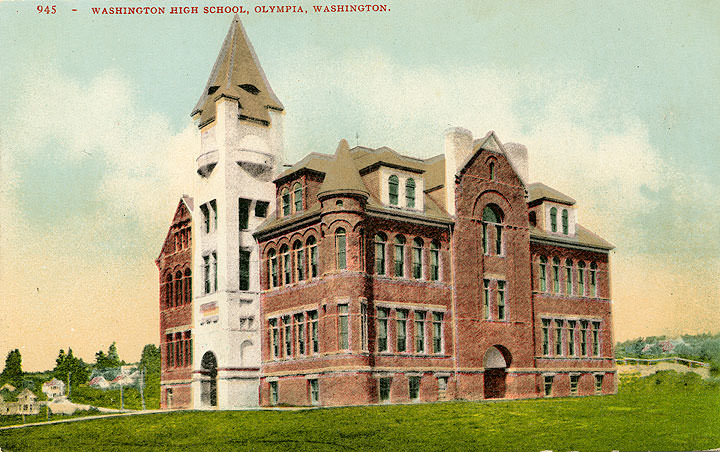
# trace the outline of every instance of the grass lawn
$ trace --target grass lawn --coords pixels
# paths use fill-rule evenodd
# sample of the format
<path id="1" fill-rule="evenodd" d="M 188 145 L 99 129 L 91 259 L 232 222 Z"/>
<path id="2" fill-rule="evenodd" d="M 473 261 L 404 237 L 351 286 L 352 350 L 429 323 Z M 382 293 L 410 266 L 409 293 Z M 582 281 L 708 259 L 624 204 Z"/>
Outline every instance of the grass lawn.
<path id="1" fill-rule="evenodd" d="M 623 384 L 618 395 L 612 396 L 531 400 L 506 402 L 456 402 L 395 406 L 380 406 L 292 411 L 180 412 L 103 419 L 27 428 L 0 432 L 0 447 L 4 451 L 170 450 L 205 451 L 248 450 L 375 450 L 406 451 L 427 450 L 558 451 L 696 450 L 720 447 L 720 386 L 716 383 L 702 382 L 696 374 L 682 375 L 664 373 Z"/>

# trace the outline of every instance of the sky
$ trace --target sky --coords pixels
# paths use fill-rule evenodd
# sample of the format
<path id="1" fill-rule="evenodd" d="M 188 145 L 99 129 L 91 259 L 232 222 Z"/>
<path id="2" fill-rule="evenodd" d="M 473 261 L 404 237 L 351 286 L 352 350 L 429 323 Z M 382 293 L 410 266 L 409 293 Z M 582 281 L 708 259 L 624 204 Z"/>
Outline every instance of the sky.
<path id="1" fill-rule="evenodd" d="M 579 222 L 617 246 L 610 256 L 615 339 L 720 331 L 720 148 L 720 7 L 713 1 L 508 2 L 504 1 L 387 1 L 388 11 L 379 13 L 314 14 L 311 6 L 338 2 L 297 0 L 308 14 L 258 14 L 252 9 L 272 3 L 256 2 L 212 2 L 207 5 L 242 5 L 251 12 L 241 18 L 273 89 L 285 106 L 285 160 L 294 163 L 310 151 L 332 153 L 341 138 L 369 147 L 388 146 L 408 155 L 428 157 L 442 152 L 443 130 L 457 125 L 470 129 L 478 137 L 493 129 L 503 142 L 520 142 L 528 147 L 531 181 L 541 181 L 578 200 Z M 164 15 L 91 15 L 92 2 L 58 1 L 55 14 L 38 13 L 38 2 L 0 1 L 0 226 L 0 359 L 19 347 L 25 371 L 51 369 L 59 350 L 70 348 L 87 362 L 115 341 L 122 359 L 136 361 L 145 343 L 159 343 L 157 257 L 180 196 L 192 190 L 193 164 L 200 137 L 190 118 L 233 17 L 228 14 Z M 151 6 L 193 5 L 198 3 L 152 1 Z M 138 2 L 109 1 L 102 6 L 138 6 Z"/>

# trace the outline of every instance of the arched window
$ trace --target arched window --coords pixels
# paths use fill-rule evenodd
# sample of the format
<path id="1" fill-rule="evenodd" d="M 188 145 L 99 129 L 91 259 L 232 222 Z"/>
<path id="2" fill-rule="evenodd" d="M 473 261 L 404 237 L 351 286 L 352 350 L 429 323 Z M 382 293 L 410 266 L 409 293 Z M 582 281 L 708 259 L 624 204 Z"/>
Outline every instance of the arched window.
<path id="1" fill-rule="evenodd" d="M 573 288 L 572 279 L 572 270 L 573 264 L 571 259 L 567 259 L 565 263 L 565 294 L 571 295 L 573 291 L 572 286 Z"/>
<path id="2" fill-rule="evenodd" d="M 166 277 L 165 292 L 165 308 L 167 308 L 171 307 L 171 302 L 173 295 L 172 273 L 168 273 Z"/>
<path id="3" fill-rule="evenodd" d="M 482 217 L 483 249 L 484 254 L 490 254 L 489 231 L 490 225 L 494 226 L 495 232 L 494 250 L 496 255 L 503 255 L 502 242 L 502 212 L 499 207 L 493 204 L 489 204 L 484 208 Z"/>
<path id="4" fill-rule="evenodd" d="M 398 205 L 398 193 L 399 181 L 397 175 L 391 175 L 388 180 L 389 199 L 390 205 Z"/>
<path id="5" fill-rule="evenodd" d="M 539 274 L 540 291 L 544 293 L 547 289 L 546 276 L 547 258 L 543 257 L 540 257 Z"/>
<path id="6" fill-rule="evenodd" d="M 335 232 L 336 249 L 337 263 L 337 270 L 347 269 L 346 250 L 346 233 L 344 228 L 338 228 Z"/>
<path id="7" fill-rule="evenodd" d="M 412 264 L 413 278 L 417 279 L 421 279 L 423 277 L 422 258 L 422 251 L 424 243 L 421 238 L 416 238 L 413 240 L 412 251 Z"/>
<path id="8" fill-rule="evenodd" d="M 552 262 L 553 274 L 553 292 L 559 293 L 560 289 L 560 262 L 559 258 L 555 257 Z"/>
<path id="9" fill-rule="evenodd" d="M 553 232 L 557 232 L 557 208 L 553 207 L 550 210 L 550 215 L 551 231 Z"/>
<path id="10" fill-rule="evenodd" d="M 303 210 L 302 187 L 300 183 L 296 183 L 293 187 L 293 195 L 295 213 Z"/>
<path id="11" fill-rule="evenodd" d="M 569 232 L 568 209 L 563 209 L 562 214 L 562 233 L 568 236 Z"/>
<path id="12" fill-rule="evenodd" d="M 315 237 L 310 236 L 307 240 L 306 244 L 308 249 L 309 257 L 310 271 L 309 276 L 312 278 L 317 277 L 318 273 L 318 258 L 317 245 Z"/>
<path id="13" fill-rule="evenodd" d="M 291 284 L 291 260 L 288 245 L 283 245 L 280 249 L 280 253 L 282 257 L 283 277 L 284 284 Z"/>
<path id="14" fill-rule="evenodd" d="M 593 298 L 597 296 L 597 282 L 596 277 L 597 269 L 597 265 L 594 261 L 590 265 L 589 275 L 590 283 L 590 294 Z"/>
<path id="15" fill-rule="evenodd" d="M 395 238 L 394 253 L 394 270 L 395 276 L 400 277 L 404 277 L 404 254 L 405 238 L 402 236 L 398 236 Z"/>
<path id="16" fill-rule="evenodd" d="M 434 281 L 439 280 L 439 246 L 437 242 L 433 241 L 430 246 L 430 279 Z"/>
<path id="17" fill-rule="evenodd" d="M 491 162 L 489 165 L 489 174 L 490 180 L 495 180 L 495 166 L 494 162 Z"/>
<path id="18" fill-rule="evenodd" d="M 184 274 L 185 303 L 190 303 L 192 299 L 192 281 L 191 270 L 188 268 L 186 268 Z"/>
<path id="19" fill-rule="evenodd" d="M 182 301 L 182 296 L 183 292 L 182 287 L 182 273 L 178 270 L 175 275 L 175 279 L 174 284 L 175 287 L 174 292 L 174 306 L 179 306 Z"/>
<path id="20" fill-rule="evenodd" d="M 375 273 L 378 275 L 385 275 L 386 273 L 385 255 L 386 249 L 386 243 L 387 239 L 384 233 L 377 233 L 374 238 L 375 245 L 374 250 L 375 256 Z"/>
<path id="21" fill-rule="evenodd" d="M 271 249 L 268 254 L 269 259 L 270 273 L 270 287 L 279 287 L 278 272 L 278 262 L 276 252 L 274 249 Z"/>
<path id="22" fill-rule="evenodd" d="M 295 263 L 296 271 L 295 269 L 296 277 L 296 281 L 303 281 L 305 278 L 305 251 L 300 241 L 296 240 L 293 245 L 293 251 Z"/>
<path id="23" fill-rule="evenodd" d="M 578 284 L 578 296 L 585 296 L 585 284 L 584 280 L 585 274 L 585 263 L 581 261 L 578 264 L 577 274 Z"/>
<path id="24" fill-rule="evenodd" d="M 409 208 L 415 208 L 415 181 L 411 178 L 407 179 L 405 188 L 406 206 Z"/>
<path id="25" fill-rule="evenodd" d="M 286 188 L 282 190 L 281 198 L 282 202 L 282 210 L 283 216 L 287 216 L 290 215 L 291 211 L 290 204 L 290 196 L 289 192 L 287 188 Z"/>

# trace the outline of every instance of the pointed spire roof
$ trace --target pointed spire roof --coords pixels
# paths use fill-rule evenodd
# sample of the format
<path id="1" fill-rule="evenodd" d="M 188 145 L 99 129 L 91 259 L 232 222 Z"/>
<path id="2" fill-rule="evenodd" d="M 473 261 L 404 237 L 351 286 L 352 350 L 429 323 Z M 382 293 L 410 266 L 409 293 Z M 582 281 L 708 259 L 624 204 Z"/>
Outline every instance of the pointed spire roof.
<path id="1" fill-rule="evenodd" d="M 284 107 L 272 90 L 268 82 L 239 17 L 235 15 L 207 82 L 204 90 L 191 114 L 193 116 L 200 114 L 198 126 L 201 127 L 215 119 L 215 101 L 221 97 L 226 97 L 238 100 L 240 118 L 260 122 L 267 125 L 271 122 L 267 109 L 282 111 Z"/>
<path id="2" fill-rule="evenodd" d="M 339 143 L 335 153 L 334 159 L 327 164 L 326 171 L 326 175 L 318 194 L 318 198 L 338 194 L 355 194 L 369 198 L 369 193 L 361 178 L 350 154 L 350 149 L 347 141 L 343 138 Z"/>

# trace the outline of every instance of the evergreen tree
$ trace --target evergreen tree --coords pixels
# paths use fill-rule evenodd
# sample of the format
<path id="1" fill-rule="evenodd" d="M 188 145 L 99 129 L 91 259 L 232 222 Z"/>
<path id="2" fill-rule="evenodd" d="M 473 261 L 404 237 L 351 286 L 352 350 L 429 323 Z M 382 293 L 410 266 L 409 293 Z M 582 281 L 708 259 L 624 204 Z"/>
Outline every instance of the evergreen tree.
<path id="1" fill-rule="evenodd" d="M 54 377 L 59 379 L 67 384 L 69 377 L 71 387 L 76 387 L 80 384 L 86 383 L 90 373 L 89 369 L 82 359 L 78 358 L 73 355 L 72 349 L 69 349 L 67 356 L 61 348 L 58 358 L 56 360 L 56 366 L 53 371 Z"/>
<path id="2" fill-rule="evenodd" d="M 22 382 L 23 376 L 21 355 L 19 349 L 14 349 L 9 352 L 6 358 L 5 367 L 1 375 L 2 376 L 2 380 L 9 383 L 17 388 L 19 388 Z"/>
<path id="3" fill-rule="evenodd" d="M 144 367 L 146 374 L 160 374 L 160 351 L 158 347 L 153 344 L 147 344 L 143 349 L 141 357 L 140 364 L 141 368 Z"/>

